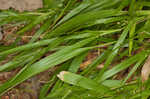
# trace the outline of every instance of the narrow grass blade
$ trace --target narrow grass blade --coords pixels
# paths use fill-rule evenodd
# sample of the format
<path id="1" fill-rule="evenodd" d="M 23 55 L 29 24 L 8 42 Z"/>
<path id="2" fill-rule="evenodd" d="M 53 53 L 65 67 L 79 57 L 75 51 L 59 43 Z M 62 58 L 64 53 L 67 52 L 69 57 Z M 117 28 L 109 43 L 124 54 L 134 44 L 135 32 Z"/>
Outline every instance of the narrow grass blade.
<path id="1" fill-rule="evenodd" d="M 50 13 L 46 13 L 46 14 L 39 16 L 36 18 L 34 19 L 36 20 L 34 20 L 29 24 L 17 32 L 16 34 L 20 34 L 18 35 L 25 34 L 23 33 L 31 29 L 38 24 L 39 24 L 45 20 L 49 17 Z"/>
<path id="2" fill-rule="evenodd" d="M 131 0 L 129 9 L 129 13 L 130 17 L 134 17 L 135 9 L 136 4 L 136 0 Z"/>
<path id="3" fill-rule="evenodd" d="M 103 0 L 97 0 L 97 2 L 96 2 L 93 5 L 90 6 L 87 9 L 85 9 L 85 11 L 82 12 L 88 12 L 93 10 L 100 10 L 105 8 L 107 7 L 110 6 L 116 3 L 116 1 L 118 1 L 118 0 L 114 0 L 114 2 L 113 3 L 108 3 L 111 2 L 111 0 L 105 0 L 103 1 Z M 95 0 L 96 1 L 96 0 Z"/>
<path id="4" fill-rule="evenodd" d="M 134 56 L 133 56 L 119 64 L 113 68 L 105 72 L 104 74 L 99 81 L 99 82 L 102 81 L 103 81 L 109 78 L 110 77 L 111 77 L 117 73 L 127 68 L 132 64 L 140 60 L 142 56 L 143 57 L 147 57 L 147 54 L 144 52 L 140 52 L 142 53 L 139 53 Z"/>
<path id="5" fill-rule="evenodd" d="M 33 59 L 34 59 L 34 56 L 40 52 L 40 50 L 36 50 L 38 51 L 35 51 L 31 53 L 26 54 L 21 56 L 20 55 L 16 56 L 13 60 L 5 64 L 0 66 L 0 72 L 5 71 L 9 71 L 20 66 L 22 66 L 27 63 Z"/>
<path id="6" fill-rule="evenodd" d="M 129 33 L 129 56 L 133 55 L 132 54 L 133 44 L 134 34 L 135 36 L 136 23 L 134 23 L 136 22 L 132 23 L 132 26 Z"/>
<path id="7" fill-rule="evenodd" d="M 127 76 L 123 81 L 123 84 L 127 83 L 126 82 L 133 74 L 137 69 L 139 66 L 140 68 L 140 66 L 145 59 L 147 57 L 141 57 L 141 59 L 136 63 Z"/>
<path id="8" fill-rule="evenodd" d="M 150 14 L 150 10 L 142 10 L 140 11 L 136 11 L 136 15 L 139 16 L 148 16 Z"/>
<path id="9" fill-rule="evenodd" d="M 150 2 L 147 1 L 143 1 L 141 2 L 143 6 L 145 6 L 150 7 Z"/>
<path id="10" fill-rule="evenodd" d="M 97 66 L 101 63 L 106 59 L 110 52 L 110 50 L 108 50 L 104 52 L 100 55 L 89 65 L 88 65 L 86 69 L 82 71 L 84 72 L 81 73 L 81 75 L 88 75 L 92 70 L 96 68 L 96 66 Z"/>
<path id="11" fill-rule="evenodd" d="M 7 55 L 12 53 L 19 52 L 25 50 L 27 50 L 35 48 L 46 45 L 50 44 L 52 41 L 56 40 L 56 38 L 52 38 L 54 39 L 50 39 L 37 42 L 29 44 L 23 45 L 22 46 L 11 49 L 4 51 L 0 53 L 0 56 Z"/>
<path id="12" fill-rule="evenodd" d="M 51 23 L 51 19 L 50 19 L 46 20 L 46 21 L 40 28 L 34 35 L 30 41 L 30 43 L 32 43 L 38 39 L 41 35 L 41 34 L 47 30 L 48 30 L 49 27 Z"/>
<path id="13" fill-rule="evenodd" d="M 70 66 L 68 71 L 73 72 L 71 73 L 76 73 L 80 67 L 80 65 L 85 58 L 87 54 L 87 52 L 83 53 L 80 55 L 74 58 Z"/>
<path id="14" fill-rule="evenodd" d="M 65 7 L 58 16 L 55 21 L 53 22 L 52 29 L 56 28 L 59 24 L 63 23 L 63 21 L 66 21 L 67 19 L 64 18 L 64 17 L 66 17 L 67 15 L 65 16 L 65 14 L 67 12 L 67 10 L 69 10 L 70 7 L 73 6 L 76 3 L 75 1 L 72 1 L 72 0 L 68 1 L 67 5 Z M 63 18 L 61 19 L 61 18 Z M 72 10 L 71 11 L 72 11 Z M 69 20 L 69 19 L 68 20 Z M 60 21 L 59 21 L 60 20 Z"/>
<path id="15" fill-rule="evenodd" d="M 96 25 L 101 24 L 106 24 L 110 23 L 115 22 L 126 19 L 128 17 L 124 17 L 118 16 L 120 17 L 114 17 L 101 19 L 98 19 L 94 21 L 91 21 L 84 25 L 83 28 L 84 28 Z"/>
<path id="16" fill-rule="evenodd" d="M 59 21 L 56 25 L 57 26 L 62 23 L 68 20 L 74 16 L 78 14 L 83 10 L 90 6 L 93 2 L 94 1 L 88 0 L 84 0 L 81 4 L 72 10 L 71 9 L 71 13 L 70 11 L 65 17 L 64 15 L 64 18 Z"/>
<path id="17" fill-rule="evenodd" d="M 131 0 L 124 0 L 124 2 L 123 0 L 118 8 L 118 10 L 122 10 L 124 8 L 129 5 L 130 1 Z"/>
<path id="18" fill-rule="evenodd" d="M 111 16 L 115 16 L 117 15 L 124 14 L 126 13 L 118 12 L 115 10 L 103 10 L 101 11 L 96 11 L 90 12 L 83 14 L 77 16 L 72 19 L 61 25 L 50 33 L 50 34 L 45 35 L 45 38 L 49 38 L 55 35 L 55 36 L 59 36 L 57 35 L 63 34 L 82 25 L 86 23 L 88 21 L 93 21 L 97 19 L 103 18 Z"/>
<path id="19" fill-rule="evenodd" d="M 55 80 L 54 76 L 50 81 L 43 86 L 40 91 L 39 99 L 44 99 L 45 98 L 48 91 L 53 83 L 51 83 L 55 81 Z"/>
<path id="20" fill-rule="evenodd" d="M 57 83 L 56 81 L 54 86 L 53 84 L 53 87 L 50 93 L 51 95 L 51 93 L 55 93 L 57 90 L 63 86 L 63 82 L 57 78 L 57 76 L 58 73 L 65 70 L 68 70 L 69 67 L 72 61 L 73 60 L 70 60 L 68 61 L 61 65 L 61 66 L 56 72 L 55 70 L 54 77 L 58 79 L 57 80 Z"/>
<path id="21" fill-rule="evenodd" d="M 110 65 L 114 58 L 117 54 L 119 50 L 119 48 L 124 41 L 126 37 L 131 26 L 131 23 L 129 23 L 128 26 L 127 25 L 123 32 L 119 38 L 117 42 L 114 46 L 110 55 L 106 61 L 103 68 L 102 69 L 99 73 L 97 77 L 96 79 L 95 77 L 96 80 L 101 79 L 102 76 L 107 69 L 109 65 Z"/>

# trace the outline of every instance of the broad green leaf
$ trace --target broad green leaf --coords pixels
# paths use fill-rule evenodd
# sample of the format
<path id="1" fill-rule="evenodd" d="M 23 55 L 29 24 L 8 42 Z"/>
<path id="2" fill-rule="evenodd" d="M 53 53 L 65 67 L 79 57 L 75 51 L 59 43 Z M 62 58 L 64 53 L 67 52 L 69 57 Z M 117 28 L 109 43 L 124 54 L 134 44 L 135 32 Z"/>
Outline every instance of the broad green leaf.
<path id="1" fill-rule="evenodd" d="M 63 34 L 82 25 L 86 23 L 88 21 L 94 21 L 94 20 L 107 17 L 120 15 L 125 14 L 126 14 L 126 13 L 115 11 L 117 10 L 104 10 L 100 11 L 96 11 L 90 12 L 83 14 L 77 16 L 72 19 L 61 25 L 50 33 L 50 34 L 45 35 L 45 38 L 48 38 L 53 36 L 57 36 L 61 34 Z"/>
<path id="2" fill-rule="evenodd" d="M 2 94 L 6 91 L 10 89 L 12 87 L 13 87 L 22 82 L 30 77 L 39 73 L 55 66 L 56 65 L 57 65 L 71 58 L 80 54 L 85 51 L 89 50 L 89 49 L 83 48 L 73 51 L 71 49 L 71 53 L 69 50 L 68 53 L 70 54 L 62 53 L 62 50 L 61 53 L 59 52 L 54 55 L 51 55 L 51 57 L 47 57 L 47 58 L 43 60 L 43 59 L 38 62 L 34 64 L 29 67 L 26 67 L 21 70 L 14 78 L 0 86 L 0 93 Z M 50 58 L 49 59 L 49 60 L 46 59 Z M 65 58 L 64 56 L 65 54 Z M 53 57 L 55 58 L 52 58 Z"/>
<path id="3" fill-rule="evenodd" d="M 65 48 L 51 55 L 46 57 L 47 58 L 44 58 L 30 66 L 25 67 L 12 79 L 8 81 L 2 85 L 0 87 L 0 92 L 1 94 L 8 90 L 12 87 L 13 87 L 22 82 L 30 77 L 39 73 L 55 66 L 56 65 L 60 64 L 61 63 L 78 55 L 85 51 L 89 50 L 89 48 L 80 48 L 81 47 L 87 44 L 93 40 L 95 39 L 93 38 L 89 38 L 91 39 L 88 39 L 81 41 L 80 42 L 73 45 Z M 79 47 L 80 49 L 78 49 Z"/>
<path id="4" fill-rule="evenodd" d="M 49 47 L 44 48 L 40 48 L 31 50 L 27 50 L 14 57 L 15 58 L 11 61 L 5 64 L 0 67 L 0 71 L 8 71 L 16 68 L 21 66 L 25 66 L 23 65 L 35 59 L 37 56 L 40 57 L 45 54 L 46 52 L 50 51 L 56 47 L 61 43 L 62 43 L 63 39 L 64 38 L 59 38 L 59 40 L 57 39 L 52 41 L 48 46 Z M 34 52 L 29 52 L 32 51 Z M 41 56 L 39 56 L 40 54 Z"/>
<path id="5" fill-rule="evenodd" d="M 103 94 L 109 91 L 109 88 L 106 87 L 100 84 L 99 84 L 93 80 L 89 79 L 79 75 L 72 73 L 64 71 L 62 71 L 58 76 L 61 80 L 67 83 L 77 86 L 83 87 L 83 88 L 95 91 L 97 91 Z"/>
<path id="6" fill-rule="evenodd" d="M 108 87 L 113 88 L 122 86 L 122 82 L 119 80 L 104 80 L 106 81 L 102 82 L 103 85 Z"/>

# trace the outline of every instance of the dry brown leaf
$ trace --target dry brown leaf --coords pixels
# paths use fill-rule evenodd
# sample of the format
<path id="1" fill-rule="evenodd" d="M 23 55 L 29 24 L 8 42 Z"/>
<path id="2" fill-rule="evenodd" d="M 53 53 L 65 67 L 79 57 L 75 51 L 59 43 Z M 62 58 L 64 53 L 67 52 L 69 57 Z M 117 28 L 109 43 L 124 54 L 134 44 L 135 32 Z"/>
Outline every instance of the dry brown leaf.
<path id="1" fill-rule="evenodd" d="M 9 96 L 2 96 L 1 99 L 10 99 Z"/>
<path id="2" fill-rule="evenodd" d="M 5 25 L 3 29 L 2 27 L 3 33 L 3 37 L 2 41 L 4 44 L 5 45 L 9 45 L 13 43 L 14 41 L 15 43 L 15 41 L 17 37 L 17 36 L 14 32 L 16 31 L 18 27 L 11 27 L 11 25 L 9 24 L 7 25 Z"/>
<path id="3" fill-rule="evenodd" d="M 80 65 L 80 69 L 82 70 L 86 68 L 88 65 L 92 63 L 92 62 L 91 58 L 90 60 L 88 60 L 84 62 Z"/>
<path id="4" fill-rule="evenodd" d="M 146 61 L 142 68 L 141 75 L 142 80 L 143 82 L 147 80 L 148 80 L 150 73 L 150 56 L 149 56 Z"/>
<path id="5" fill-rule="evenodd" d="M 32 37 L 33 36 L 23 36 L 21 37 L 23 42 L 26 43 L 28 43 Z"/>
<path id="6" fill-rule="evenodd" d="M 2 40 L 3 36 L 1 26 L 0 29 L 0 42 Z"/>
<path id="7" fill-rule="evenodd" d="M 97 69 L 102 69 L 104 67 L 104 63 L 103 63 L 99 65 L 98 64 Z"/>
<path id="8" fill-rule="evenodd" d="M 85 69 L 88 65 L 92 63 L 92 62 L 97 56 L 97 52 L 89 52 L 85 60 L 81 65 L 80 63 L 80 68 L 81 70 Z"/>

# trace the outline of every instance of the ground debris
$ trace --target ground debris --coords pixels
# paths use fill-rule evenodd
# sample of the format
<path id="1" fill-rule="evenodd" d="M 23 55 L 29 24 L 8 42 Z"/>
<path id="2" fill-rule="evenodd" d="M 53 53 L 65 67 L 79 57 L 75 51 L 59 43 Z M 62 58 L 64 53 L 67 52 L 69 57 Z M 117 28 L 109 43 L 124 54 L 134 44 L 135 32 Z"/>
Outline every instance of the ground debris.
<path id="1" fill-rule="evenodd" d="M 84 69 L 90 64 L 95 60 L 93 59 L 96 59 L 98 53 L 96 51 L 94 52 L 89 52 L 86 58 L 82 64 L 80 64 L 80 69 L 83 70 Z"/>
<path id="2" fill-rule="evenodd" d="M 0 29 L 0 42 L 3 38 L 3 36 L 1 26 Z"/>
<path id="3" fill-rule="evenodd" d="M 2 10 L 11 8 L 21 11 L 25 11 L 26 10 L 30 11 L 40 8 L 42 8 L 43 5 L 42 0 L 0 0 L 0 9 L 4 9 Z"/>
<path id="4" fill-rule="evenodd" d="M 147 80 L 148 80 L 150 73 L 150 56 L 149 56 L 146 61 L 142 68 L 141 73 L 141 77 L 143 82 Z"/>

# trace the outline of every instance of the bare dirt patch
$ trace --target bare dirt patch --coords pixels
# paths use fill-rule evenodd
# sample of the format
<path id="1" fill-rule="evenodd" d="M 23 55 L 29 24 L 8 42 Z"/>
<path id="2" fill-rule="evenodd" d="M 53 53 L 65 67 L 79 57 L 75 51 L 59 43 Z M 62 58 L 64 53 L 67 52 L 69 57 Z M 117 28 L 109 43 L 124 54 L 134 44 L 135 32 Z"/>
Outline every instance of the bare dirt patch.
<path id="1" fill-rule="evenodd" d="M 29 11 L 34 10 L 40 8 L 42 8 L 43 5 L 42 0 L 0 0 L 0 9 L 2 9 L 2 10 L 11 8 L 21 11 L 28 10 Z"/>

